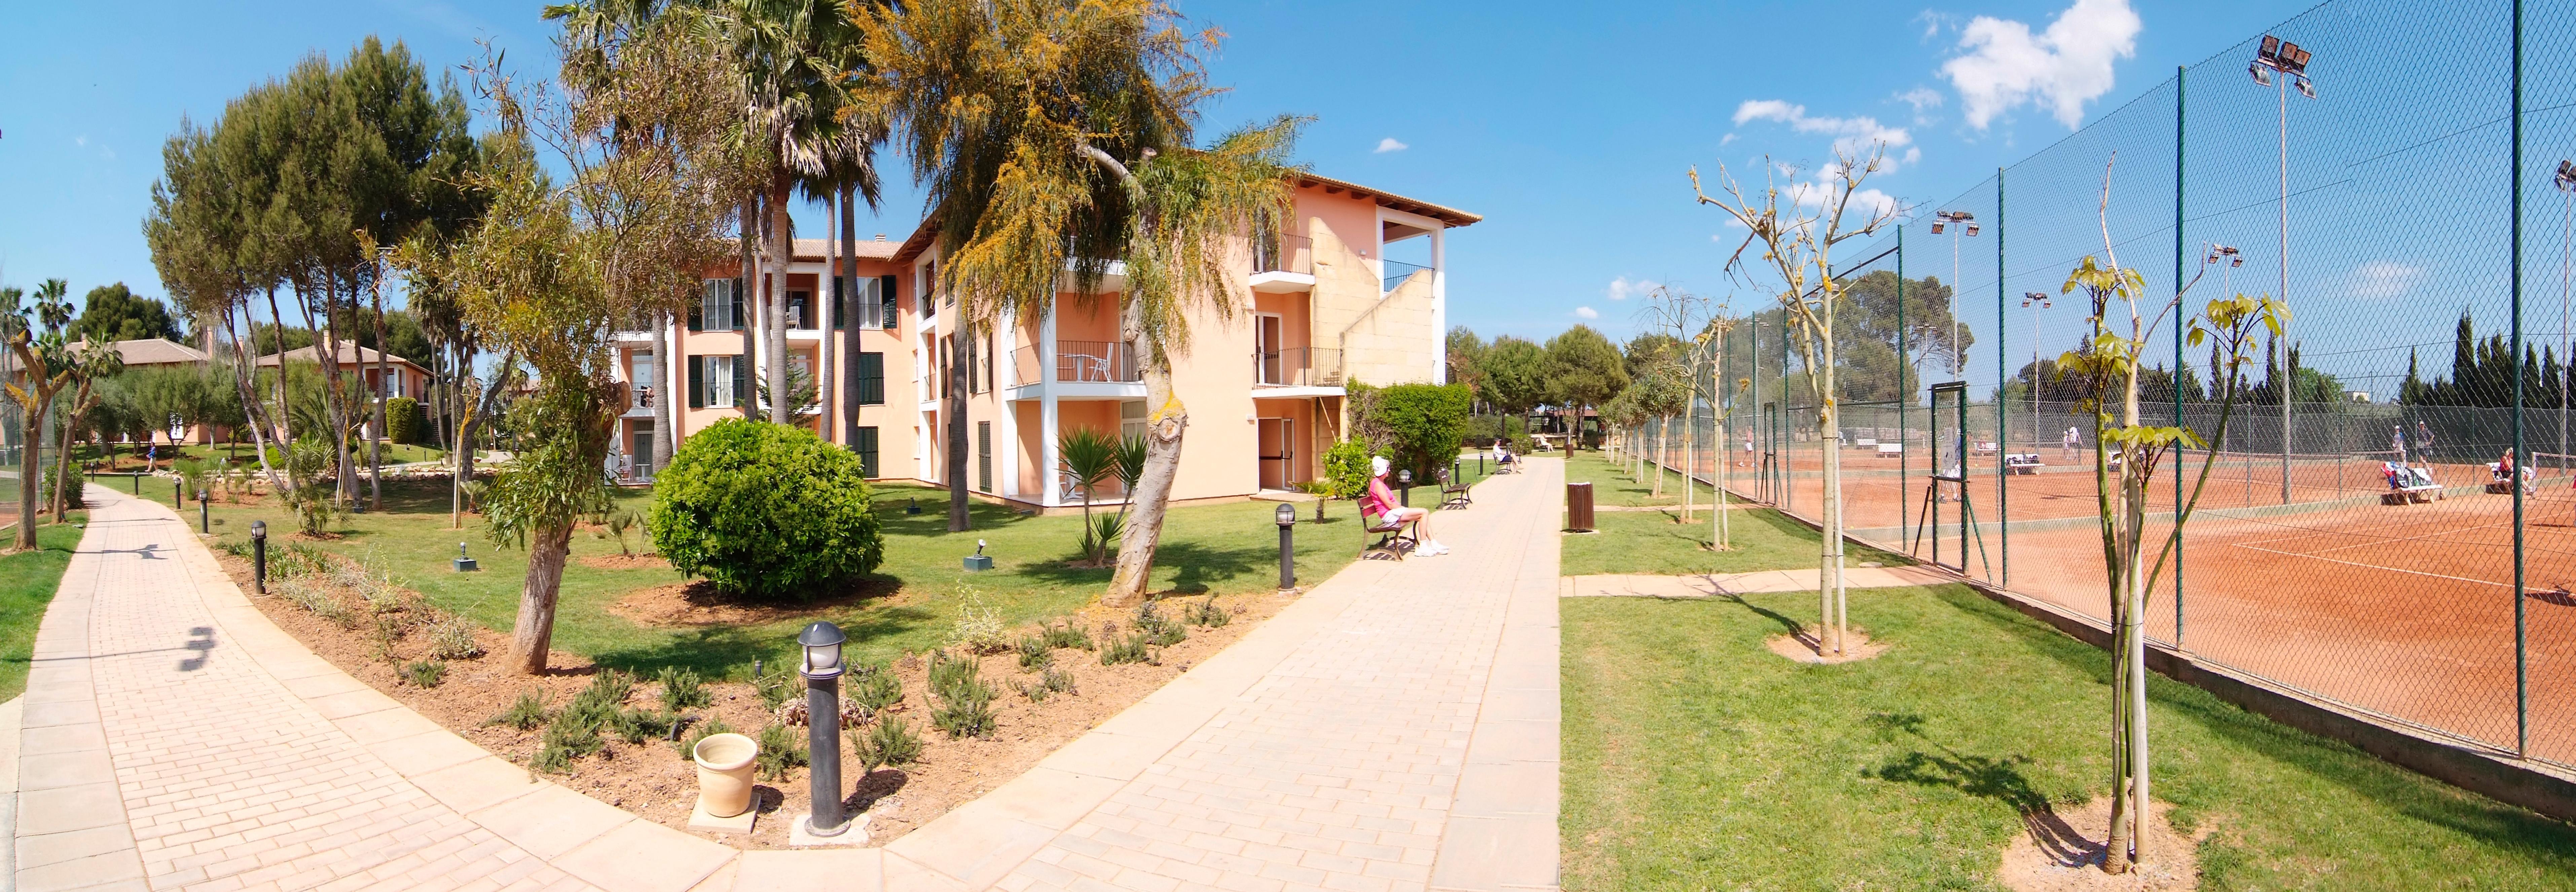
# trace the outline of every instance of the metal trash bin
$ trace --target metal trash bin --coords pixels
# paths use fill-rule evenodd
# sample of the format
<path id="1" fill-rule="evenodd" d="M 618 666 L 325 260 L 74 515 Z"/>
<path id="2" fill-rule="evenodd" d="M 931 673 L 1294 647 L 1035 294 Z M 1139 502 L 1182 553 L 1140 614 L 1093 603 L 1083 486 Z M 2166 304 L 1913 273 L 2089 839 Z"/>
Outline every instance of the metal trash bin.
<path id="1" fill-rule="evenodd" d="M 1566 484 L 1567 511 L 1569 515 L 1568 530 L 1576 532 L 1592 532 L 1594 528 L 1594 501 L 1593 484 L 1589 482 L 1578 482 Z"/>

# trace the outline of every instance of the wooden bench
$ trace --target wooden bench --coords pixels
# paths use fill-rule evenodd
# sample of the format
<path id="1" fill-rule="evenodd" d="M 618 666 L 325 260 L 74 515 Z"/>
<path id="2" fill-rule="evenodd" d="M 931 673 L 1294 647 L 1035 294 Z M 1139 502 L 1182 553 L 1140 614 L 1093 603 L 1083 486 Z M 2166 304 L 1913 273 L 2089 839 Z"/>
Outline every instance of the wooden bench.
<path id="1" fill-rule="evenodd" d="M 1391 521 L 1384 514 L 1369 515 L 1363 514 L 1364 534 L 1380 534 L 1374 543 L 1364 546 L 1359 555 L 1360 560 L 1401 560 L 1418 545 L 1418 537 L 1404 534 L 1405 522 Z"/>
<path id="2" fill-rule="evenodd" d="M 1902 457 L 1903 449 L 1902 445 L 1898 443 L 1879 443 L 1876 447 L 1876 455 L 1881 458 Z"/>
<path id="3" fill-rule="evenodd" d="M 2031 475 L 2044 466 L 2038 453 L 2012 453 L 2005 456 L 2005 467 L 2009 473 L 2017 475 Z"/>
<path id="4" fill-rule="evenodd" d="M 1437 478 L 1441 484 L 1442 501 L 1439 508 L 1465 508 L 1472 504 L 1470 489 L 1467 484 L 1455 481 L 1452 475 L 1446 468 L 1437 472 Z"/>
<path id="5" fill-rule="evenodd" d="M 2382 494 L 2382 505 L 2400 506 L 2412 503 L 2417 504 L 2428 503 L 2440 497 L 2441 486 L 2428 484 L 2404 487 Z"/>

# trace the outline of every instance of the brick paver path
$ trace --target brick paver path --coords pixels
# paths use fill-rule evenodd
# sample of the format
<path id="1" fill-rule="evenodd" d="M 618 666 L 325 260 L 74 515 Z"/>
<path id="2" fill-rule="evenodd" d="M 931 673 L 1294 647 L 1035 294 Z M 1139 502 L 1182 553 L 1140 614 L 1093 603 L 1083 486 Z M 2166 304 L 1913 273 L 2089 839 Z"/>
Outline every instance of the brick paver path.
<path id="1" fill-rule="evenodd" d="M 195 534 L 168 509 L 93 487 L 91 523 L 41 631 L 25 724 L 17 882 L 21 892 L 82 888 L 233 889 L 374 888 L 530 889 L 590 888 L 483 829 L 405 780 L 247 652 L 197 593 L 214 566 L 182 548 Z"/>
<path id="2" fill-rule="evenodd" d="M 1474 507 L 1435 518 L 1454 555 L 1359 564 L 1320 584 L 1246 637 L 996 790 L 881 848 L 740 852 L 594 802 L 491 756 L 313 656 L 251 607 L 171 509 L 92 487 L 92 523 L 40 630 L 25 705 L 15 864 L 18 889 L 735 889 L 1535 889 L 1557 884 L 1557 525 L 1562 463 L 1533 458 L 1526 473 L 1479 484 Z M 1299 534 L 1354 537 L 1348 521 Z"/>

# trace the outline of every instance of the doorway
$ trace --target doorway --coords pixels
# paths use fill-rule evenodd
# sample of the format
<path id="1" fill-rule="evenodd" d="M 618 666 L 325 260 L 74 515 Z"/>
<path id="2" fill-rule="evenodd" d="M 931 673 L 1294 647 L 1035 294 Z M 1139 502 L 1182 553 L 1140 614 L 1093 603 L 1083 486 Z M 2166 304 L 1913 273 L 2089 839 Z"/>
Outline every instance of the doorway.
<path id="1" fill-rule="evenodd" d="M 630 443 L 627 452 L 632 461 L 632 478 L 639 481 L 651 481 L 655 466 L 653 454 L 654 426 L 652 420 L 636 420 L 630 428 Z"/>
<path id="2" fill-rule="evenodd" d="M 1288 384 L 1285 374 L 1282 317 L 1274 314 L 1256 314 L 1255 319 L 1256 351 L 1256 383 L 1272 385 Z"/>
<path id="3" fill-rule="evenodd" d="M 1257 425 L 1257 445 L 1259 460 L 1259 487 L 1263 489 L 1283 490 L 1288 488 L 1294 476 L 1293 420 L 1288 418 L 1260 418 Z"/>

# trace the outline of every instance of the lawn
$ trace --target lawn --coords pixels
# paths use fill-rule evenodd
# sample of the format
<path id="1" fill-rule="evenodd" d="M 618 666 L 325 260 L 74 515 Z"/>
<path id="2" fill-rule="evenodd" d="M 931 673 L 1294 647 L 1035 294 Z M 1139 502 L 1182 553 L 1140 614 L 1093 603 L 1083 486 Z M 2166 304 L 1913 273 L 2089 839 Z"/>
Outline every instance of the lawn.
<path id="1" fill-rule="evenodd" d="M 0 703 L 13 699 L 23 693 L 32 658 L 33 642 L 46 608 L 58 590 L 63 573 L 82 535 L 86 520 L 86 512 L 75 512 L 72 523 L 40 525 L 37 530 L 39 546 L 37 550 L 0 556 Z"/>
<path id="2" fill-rule="evenodd" d="M 175 448 L 165 445 L 154 447 L 151 467 L 158 471 L 168 471 L 173 457 L 187 457 L 219 462 L 233 462 L 257 469 L 258 451 L 251 443 L 235 444 L 184 444 Z M 145 464 L 145 446 L 124 443 L 111 448 L 85 444 L 76 448 L 73 459 L 76 465 L 101 471 L 130 472 L 142 470 Z M 382 448 L 382 462 L 388 466 L 404 463 L 443 460 L 446 451 L 422 445 L 386 443 Z M 362 442 L 354 445 L 361 470 L 365 467 L 368 447 Z M 273 445 L 270 450 L 272 461 L 283 464 L 282 452 Z"/>
<path id="3" fill-rule="evenodd" d="M 1707 546 L 1714 541 L 1711 512 L 1703 509 L 1688 523 L 1681 523 L 1679 508 L 1654 511 L 1596 512 L 1594 533 L 1561 535 L 1561 574 L 1568 576 L 1603 574 L 1639 574 L 1672 575 L 1812 568 L 1819 565 L 1819 535 L 1814 529 L 1768 508 L 1743 508 L 1730 510 L 1730 551 L 1714 551 Z M 1890 566 L 1911 563 L 1902 556 L 1851 543 L 1845 549 L 1847 567 L 1858 567 L 1868 561 Z"/>
<path id="4" fill-rule="evenodd" d="M 1610 506 L 1682 506 L 1685 493 L 1685 477 L 1677 471 L 1666 471 L 1663 476 L 1663 496 L 1653 496 L 1655 477 L 1651 470 L 1641 477 L 1631 478 L 1632 466 L 1616 461 L 1601 451 L 1581 451 L 1565 465 L 1567 482 L 1593 482 L 1595 505 Z M 1687 490 L 1694 505 L 1707 506 L 1715 501 L 1715 491 L 1707 484 L 1691 482 Z M 1678 465 L 1681 457 L 1677 453 L 1669 460 Z"/>
<path id="5" fill-rule="evenodd" d="M 2108 657 L 1960 586 L 1856 591 L 1850 617 L 1895 648 L 1872 661 L 1826 667 L 1793 664 L 1764 649 L 1763 638 L 1783 632 L 1810 595 L 1794 593 L 1701 601 L 1591 598 L 1564 601 L 1562 841 L 1565 889 L 1987 889 L 2026 809 L 2091 798 L 2107 778 Z M 2200 850 L 2204 889 L 2576 889 L 2576 828 L 2408 773 L 2344 745 L 2294 731 L 2158 676 L 2150 685 L 2155 789 L 2181 826 L 2213 830 Z"/>
<path id="6" fill-rule="evenodd" d="M 1077 555 L 1082 519 L 1079 515 L 1034 517 L 980 502 L 972 507 L 973 531 L 946 532 L 944 491 L 916 486 L 875 486 L 875 504 L 888 536 L 883 567 L 861 585 L 873 596 L 819 613 L 846 629 L 855 657 L 874 660 L 946 644 L 970 592 L 1014 626 L 1065 615 L 1090 602 L 1104 587 L 1112 570 L 1068 567 Z M 631 591 L 684 581 L 678 573 L 663 567 L 605 568 L 584 564 L 583 557 L 617 555 L 619 544 L 602 531 L 576 533 L 560 596 L 554 646 L 617 667 L 643 669 L 676 664 L 715 676 L 745 674 L 756 656 L 775 664 L 793 650 L 792 636 L 811 616 L 755 625 L 661 628 L 639 625 L 611 612 L 609 607 Z M 527 553 L 490 543 L 479 518 L 468 516 L 466 529 L 448 529 L 445 486 L 388 481 L 385 512 L 351 515 L 343 538 L 313 544 L 378 566 L 437 605 L 505 633 L 512 627 Z M 1277 581 L 1277 530 L 1269 501 L 1174 508 L 1167 522 L 1153 580 L 1155 590 L 1180 593 L 1268 591 Z M 1303 584 L 1317 583 L 1354 559 L 1362 542 L 1356 516 L 1343 505 L 1319 525 L 1308 508 L 1296 530 L 1297 570 Z M 283 511 L 215 505 L 223 541 L 242 542 L 253 519 L 265 519 L 275 537 L 294 527 Z M 960 563 L 986 540 L 995 571 L 968 574 Z M 450 568 L 460 540 L 483 567 L 479 573 L 456 573 Z M 621 504 L 648 510 L 650 490 L 621 490 Z M 640 553 L 650 548 L 640 528 L 629 533 L 629 545 Z M 917 499 L 922 513 L 905 513 Z"/>

